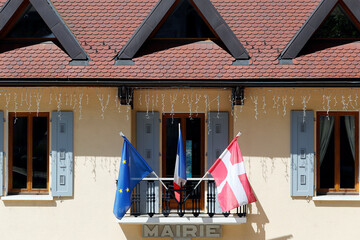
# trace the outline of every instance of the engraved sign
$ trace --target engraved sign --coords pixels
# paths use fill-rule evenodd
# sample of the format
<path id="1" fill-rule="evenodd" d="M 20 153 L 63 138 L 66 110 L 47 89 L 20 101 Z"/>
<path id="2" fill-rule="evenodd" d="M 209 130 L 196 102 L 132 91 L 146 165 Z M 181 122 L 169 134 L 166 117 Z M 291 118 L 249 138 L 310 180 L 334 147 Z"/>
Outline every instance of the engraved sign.
<path id="1" fill-rule="evenodd" d="M 221 225 L 215 225 L 211 224 L 205 225 L 193 225 L 187 224 L 185 225 L 143 225 L 143 237 L 146 238 L 170 238 L 168 237 L 175 238 L 220 238 L 222 235 L 222 230 Z"/>

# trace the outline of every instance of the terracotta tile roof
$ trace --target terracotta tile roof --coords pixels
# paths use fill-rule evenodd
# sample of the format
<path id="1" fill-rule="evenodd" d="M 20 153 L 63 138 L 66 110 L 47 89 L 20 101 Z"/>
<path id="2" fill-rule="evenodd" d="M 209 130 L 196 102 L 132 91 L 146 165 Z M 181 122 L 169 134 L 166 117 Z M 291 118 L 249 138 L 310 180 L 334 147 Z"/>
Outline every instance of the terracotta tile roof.
<path id="1" fill-rule="evenodd" d="M 100 1 L 90 0 L 53 0 L 52 3 L 91 59 L 88 66 L 73 66 L 69 65 L 70 58 L 59 47 L 52 43 L 43 43 L 6 52 L 0 54 L 0 78 L 102 78 L 125 79 L 250 79 L 283 78 L 349 78 L 360 77 L 360 43 L 352 43 L 333 47 L 307 54 L 296 58 L 293 65 L 279 65 L 277 58 L 321 0 L 211 0 L 214 5 L 251 56 L 250 65 L 240 66 L 232 65 L 233 57 L 218 45 L 210 41 L 197 42 L 147 54 L 134 59 L 136 65 L 114 65 L 113 59 L 134 33 L 156 4 L 158 0 L 104 0 Z M 4 4 L 6 0 L 0 0 L 0 5 Z"/>

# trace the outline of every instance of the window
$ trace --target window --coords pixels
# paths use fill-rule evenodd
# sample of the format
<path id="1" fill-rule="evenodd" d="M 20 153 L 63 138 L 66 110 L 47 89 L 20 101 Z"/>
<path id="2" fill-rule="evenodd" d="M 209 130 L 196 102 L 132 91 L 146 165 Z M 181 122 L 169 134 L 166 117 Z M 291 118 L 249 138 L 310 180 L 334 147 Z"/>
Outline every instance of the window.
<path id="1" fill-rule="evenodd" d="M 198 12 L 190 2 L 189 0 L 180 0 L 176 6 L 174 10 L 155 34 L 154 37 L 155 39 L 168 38 L 181 38 L 186 39 L 191 38 L 210 39 L 214 39 L 216 38 L 208 26 Z"/>
<path id="2" fill-rule="evenodd" d="M 248 53 L 214 6 L 210 0 L 199 1 L 187 0 L 177 0 L 172 2 L 164 2 L 160 1 L 137 29 L 133 36 L 116 56 L 116 65 L 133 64 L 133 59 L 137 57 L 172 48 L 203 40 L 210 40 L 214 42 L 233 56 L 237 61 L 244 60 L 243 64 L 247 64 L 250 57 Z"/>
<path id="3" fill-rule="evenodd" d="M 49 117 L 49 113 L 9 113 L 9 192 L 12 193 L 28 192 L 35 193 L 48 192 L 49 188 Z"/>
<path id="4" fill-rule="evenodd" d="M 163 128 L 162 126 L 163 138 L 162 147 L 163 155 L 162 162 L 163 176 L 173 178 L 174 174 L 176 154 L 177 154 L 178 130 L 178 125 L 180 122 L 183 139 L 186 161 L 186 173 L 188 181 L 186 185 L 192 184 L 191 178 L 199 178 L 203 176 L 204 172 L 204 135 L 205 127 L 204 114 L 199 114 L 190 118 L 188 113 L 181 114 L 163 114 Z M 191 201 L 187 201 L 185 208 L 191 208 Z M 174 201 L 173 206 L 177 206 Z M 203 195 L 203 186 L 201 189 Z M 203 201 L 200 205 L 203 206 Z M 197 181 L 193 182 L 197 184 Z"/>
<path id="5" fill-rule="evenodd" d="M 75 37 L 57 12 L 55 7 L 48 1 L 13 1 L 17 3 L 5 4 L 0 12 L 0 17 L 1 21 L 0 28 L 0 53 L 41 43 L 50 41 L 57 45 L 69 55 L 72 60 L 71 65 L 85 65 L 89 58 Z"/>
<path id="6" fill-rule="evenodd" d="M 358 126 L 359 118 L 357 112 L 331 112 L 327 114 L 326 112 L 318 112 L 317 115 L 317 193 L 342 192 L 359 192 L 358 168 L 359 166 L 359 141 Z"/>
<path id="7" fill-rule="evenodd" d="M 204 114 L 200 114 L 196 117 L 190 118 L 188 113 L 184 114 L 176 114 L 173 116 L 169 114 L 164 114 L 163 129 L 163 176 L 169 177 L 173 177 L 174 173 L 177 150 L 178 134 L 178 124 L 181 124 L 182 133 L 186 155 L 186 164 L 187 162 L 186 172 L 187 178 L 198 177 L 202 177 L 204 162 L 204 142 L 203 138 L 204 126 Z"/>
<path id="8" fill-rule="evenodd" d="M 55 40 L 55 37 L 52 32 L 38 13 L 30 3 L 22 14 L 17 20 L 13 27 L 9 32 L 6 37 L 10 39 L 37 39 L 41 38 L 47 40 Z"/>
<path id="9" fill-rule="evenodd" d="M 352 19 L 349 14 L 350 14 L 346 7 L 342 5 L 338 3 L 334 9 L 327 18 L 322 24 L 312 37 L 314 39 L 360 39 L 360 32 L 358 28 L 355 23 L 356 21 L 354 18 Z"/>
<path id="10" fill-rule="evenodd" d="M 7 51 L 13 49 L 48 41 L 51 41 L 57 44 L 59 43 L 50 29 L 46 24 L 34 7 L 29 3 L 28 5 L 23 7 L 19 8 L 17 12 L 8 24 L 2 29 L 0 29 L 0 39 L 1 45 L 0 52 Z"/>
<path id="11" fill-rule="evenodd" d="M 308 54 L 360 40 L 360 19 L 353 1 L 344 1 L 341 0 L 337 1 L 321 1 L 315 11 L 310 16 L 299 31 L 293 38 L 281 54 L 280 59 L 287 60 L 293 59 L 299 56 Z M 284 61 L 285 64 L 289 61 Z"/>

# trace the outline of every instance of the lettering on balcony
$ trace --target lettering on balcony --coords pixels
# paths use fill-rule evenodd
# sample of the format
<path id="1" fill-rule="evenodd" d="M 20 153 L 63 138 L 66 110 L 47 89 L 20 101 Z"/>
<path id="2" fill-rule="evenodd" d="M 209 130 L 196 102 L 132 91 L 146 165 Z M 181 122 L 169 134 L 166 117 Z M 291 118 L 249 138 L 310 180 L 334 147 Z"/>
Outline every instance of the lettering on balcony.
<path id="1" fill-rule="evenodd" d="M 160 238 L 164 237 L 194 238 L 198 237 L 207 238 L 220 238 L 222 234 L 222 230 L 221 225 L 192 225 L 186 224 L 188 225 L 143 225 L 143 238 Z"/>

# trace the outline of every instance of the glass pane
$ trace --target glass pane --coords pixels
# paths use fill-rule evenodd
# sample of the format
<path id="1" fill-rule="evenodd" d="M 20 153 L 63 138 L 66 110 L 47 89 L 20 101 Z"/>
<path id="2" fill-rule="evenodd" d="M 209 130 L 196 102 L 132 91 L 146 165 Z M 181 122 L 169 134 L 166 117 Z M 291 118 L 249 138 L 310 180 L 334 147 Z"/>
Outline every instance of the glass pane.
<path id="1" fill-rule="evenodd" d="M 34 117 L 33 120 L 33 175 L 33 179 L 32 188 L 47 188 L 47 161 L 48 163 L 47 156 L 47 150 L 48 146 L 47 137 L 48 132 L 47 129 L 47 117 Z"/>
<path id="2" fill-rule="evenodd" d="M 177 151 L 178 135 L 178 125 L 181 121 L 181 119 L 179 118 L 167 118 L 166 121 L 166 177 L 173 177 L 174 175 L 175 164 Z"/>
<path id="3" fill-rule="evenodd" d="M 13 143 L 12 141 L 13 150 L 12 154 L 13 158 L 13 163 L 12 170 L 13 178 L 12 180 L 14 189 L 27 188 L 27 117 L 15 117 L 10 121 L 13 121 Z"/>
<path id="4" fill-rule="evenodd" d="M 320 160 L 320 188 L 334 188 L 334 163 L 335 165 L 334 156 L 334 116 L 321 116 L 320 119 Z"/>
<path id="5" fill-rule="evenodd" d="M 31 4 L 29 4 L 29 5 L 24 12 L 17 21 L 14 26 L 11 30 L 6 37 L 9 38 L 55 38 L 55 37 L 52 32 L 48 27 L 36 10 L 35 10 Z"/>
<path id="6" fill-rule="evenodd" d="M 191 173 L 192 177 L 202 177 L 201 174 L 201 119 L 199 118 L 187 118 L 186 121 L 186 143 L 191 142 L 191 146 L 187 146 L 186 153 L 187 169 L 191 170 Z M 192 162 L 188 163 L 189 159 Z"/>
<path id="7" fill-rule="evenodd" d="M 340 188 L 355 188 L 355 116 L 341 116 L 340 119 Z"/>
<path id="8" fill-rule="evenodd" d="M 174 10 L 166 20 L 155 35 L 154 38 L 215 38 L 214 34 L 211 31 L 207 25 L 189 1 L 190 0 L 181 0 Z"/>
<path id="9" fill-rule="evenodd" d="M 360 38 L 360 32 L 343 8 L 338 4 L 324 22 L 314 34 L 313 38 Z"/>
<path id="10" fill-rule="evenodd" d="M 192 145 L 192 140 L 186 140 L 186 148 L 185 152 L 186 156 L 186 177 L 188 178 L 192 178 L 192 149 L 193 143 Z"/>

